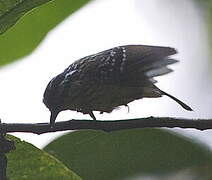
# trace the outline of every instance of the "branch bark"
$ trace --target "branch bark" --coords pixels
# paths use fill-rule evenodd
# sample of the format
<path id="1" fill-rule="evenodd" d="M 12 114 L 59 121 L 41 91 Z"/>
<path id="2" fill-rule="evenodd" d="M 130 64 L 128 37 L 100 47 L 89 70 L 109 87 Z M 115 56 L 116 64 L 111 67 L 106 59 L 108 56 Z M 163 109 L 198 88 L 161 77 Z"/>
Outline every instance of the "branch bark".
<path id="1" fill-rule="evenodd" d="M 22 132 L 40 134 L 59 131 L 72 130 L 89 129 L 98 130 L 102 130 L 108 132 L 120 130 L 130 129 L 137 128 L 158 128 L 162 127 L 173 128 L 177 127 L 180 128 L 194 128 L 199 130 L 203 130 L 212 129 L 212 119 L 184 119 L 180 118 L 160 117 L 150 117 L 146 118 L 130 119 L 122 120 L 108 121 L 78 120 L 72 120 L 60 122 L 56 122 L 54 128 L 50 127 L 49 123 L 26 124 L 18 123 L 1 123 L 0 126 L 0 133 Z"/>

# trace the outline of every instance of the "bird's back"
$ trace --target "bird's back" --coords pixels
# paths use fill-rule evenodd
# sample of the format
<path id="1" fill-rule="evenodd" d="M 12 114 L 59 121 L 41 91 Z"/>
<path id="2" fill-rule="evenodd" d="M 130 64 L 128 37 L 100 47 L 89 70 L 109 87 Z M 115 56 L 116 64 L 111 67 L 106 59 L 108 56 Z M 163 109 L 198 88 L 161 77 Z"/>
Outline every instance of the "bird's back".
<path id="1" fill-rule="evenodd" d="M 167 68 L 167 65 L 174 63 L 178 61 L 169 58 L 169 56 L 175 54 L 176 52 L 173 48 L 137 45 L 129 45 L 127 46 L 122 46 L 113 48 L 93 55 L 82 58 L 71 65 L 64 71 L 65 77 L 63 82 L 67 82 L 67 88 L 68 92 L 64 102 L 68 108 L 73 110 L 92 109 L 98 111 L 102 111 L 109 112 L 118 106 L 122 105 L 126 105 L 133 100 L 145 97 L 160 97 L 161 95 L 154 86 L 155 81 L 153 77 L 171 72 L 171 70 Z"/>

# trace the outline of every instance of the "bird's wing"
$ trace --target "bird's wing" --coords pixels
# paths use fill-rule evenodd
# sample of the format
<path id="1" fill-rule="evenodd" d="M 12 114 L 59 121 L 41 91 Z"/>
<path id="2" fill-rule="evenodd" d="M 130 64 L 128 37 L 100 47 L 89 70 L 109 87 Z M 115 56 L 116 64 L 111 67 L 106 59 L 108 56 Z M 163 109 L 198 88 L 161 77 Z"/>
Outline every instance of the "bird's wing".
<path id="1" fill-rule="evenodd" d="M 168 47 L 151 46 L 141 45 L 128 45 L 126 46 L 121 46 L 106 50 L 96 54 L 82 58 L 71 65 L 66 71 L 72 69 L 73 72 L 78 71 L 82 79 L 91 79 L 99 83 L 114 84 L 124 84 L 130 83 L 134 84 L 147 81 L 152 83 L 156 82 L 153 77 L 161 75 L 166 74 L 173 71 L 166 66 L 177 62 L 177 60 L 171 59 L 168 57 L 177 53 L 175 49 Z"/>

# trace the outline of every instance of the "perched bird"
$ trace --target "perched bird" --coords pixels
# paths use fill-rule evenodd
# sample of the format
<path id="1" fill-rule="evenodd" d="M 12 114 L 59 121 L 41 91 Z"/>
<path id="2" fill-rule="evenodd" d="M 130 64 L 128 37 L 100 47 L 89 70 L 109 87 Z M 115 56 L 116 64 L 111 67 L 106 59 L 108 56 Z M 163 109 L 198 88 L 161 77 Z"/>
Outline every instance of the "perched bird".
<path id="1" fill-rule="evenodd" d="M 109 113 L 121 105 L 126 105 L 135 100 L 145 98 L 155 98 L 165 95 L 171 98 L 178 103 L 185 109 L 191 111 L 192 109 L 187 105 L 171 95 L 161 90 L 155 86 L 156 80 L 153 79 L 154 77 L 166 74 L 172 71 L 171 69 L 167 68 L 167 65 L 173 64 L 179 61 L 168 57 L 177 53 L 174 48 L 142 45 L 126 45 L 112 48 L 93 55 L 87 56 L 76 61 L 72 64 L 60 74 L 53 78 L 49 83 L 44 93 L 43 103 L 49 108 L 51 113 L 50 124 L 53 126 L 59 112 L 66 110 L 71 110 L 83 113 L 84 114 L 89 114 L 95 121 L 96 119 L 92 111 L 100 111 L 100 113 L 106 112 Z"/>

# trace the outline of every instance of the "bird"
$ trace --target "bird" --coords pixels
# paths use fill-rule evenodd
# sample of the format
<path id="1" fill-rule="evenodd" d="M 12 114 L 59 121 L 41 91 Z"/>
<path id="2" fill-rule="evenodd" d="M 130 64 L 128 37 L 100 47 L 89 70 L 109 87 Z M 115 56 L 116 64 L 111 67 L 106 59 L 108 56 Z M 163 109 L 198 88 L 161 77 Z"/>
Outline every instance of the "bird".
<path id="1" fill-rule="evenodd" d="M 170 57 L 178 52 L 174 49 L 176 48 L 159 46 L 141 45 L 122 45 L 124 46 L 119 46 L 91 55 L 82 58 L 74 62 L 61 73 L 53 78 L 48 84 L 43 95 L 43 102 L 50 111 L 50 125 L 54 126 L 56 118 L 61 111 L 68 110 L 76 111 L 85 114 L 89 114 L 92 119 L 97 120 L 93 112 L 94 111 L 98 111 L 101 113 L 110 113 L 114 110 L 123 105 L 126 106 L 132 101 L 144 98 L 156 98 L 161 97 L 164 95 L 169 97 L 175 101 L 186 110 L 191 111 L 193 109 L 175 97 L 159 89 L 155 84 L 157 81 L 153 78 L 155 77 L 167 74 L 174 71 L 167 66 L 178 62 L 179 61 Z"/>

